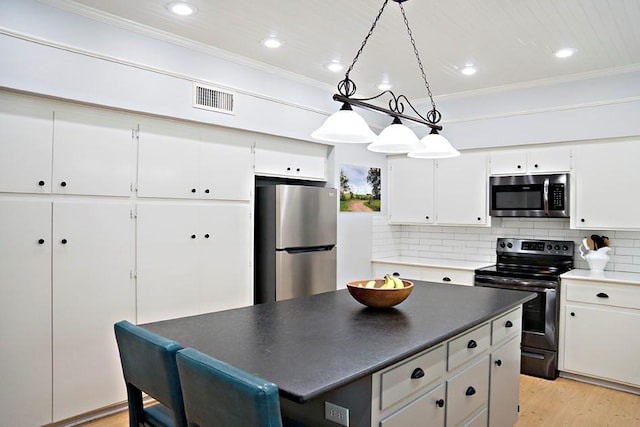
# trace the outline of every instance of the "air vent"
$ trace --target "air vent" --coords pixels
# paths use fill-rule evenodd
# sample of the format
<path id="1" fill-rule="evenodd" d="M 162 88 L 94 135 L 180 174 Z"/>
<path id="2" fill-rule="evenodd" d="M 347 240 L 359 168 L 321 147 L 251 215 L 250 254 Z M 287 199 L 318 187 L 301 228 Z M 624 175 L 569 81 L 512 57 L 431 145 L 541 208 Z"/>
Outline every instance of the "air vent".
<path id="1" fill-rule="evenodd" d="M 194 91 L 193 106 L 196 108 L 225 113 L 229 114 L 233 114 L 234 102 L 234 94 L 228 91 L 224 91 L 218 88 L 201 85 L 196 83 L 194 86 Z"/>

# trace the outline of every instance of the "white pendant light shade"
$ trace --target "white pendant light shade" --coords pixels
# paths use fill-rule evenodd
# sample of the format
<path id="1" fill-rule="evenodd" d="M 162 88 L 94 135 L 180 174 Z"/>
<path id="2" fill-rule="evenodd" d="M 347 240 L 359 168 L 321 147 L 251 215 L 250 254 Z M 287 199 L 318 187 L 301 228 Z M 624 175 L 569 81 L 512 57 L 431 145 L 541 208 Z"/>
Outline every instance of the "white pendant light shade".
<path id="1" fill-rule="evenodd" d="M 434 129 L 432 129 L 431 133 L 427 135 L 420 140 L 418 149 L 408 153 L 408 157 L 422 159 L 439 159 L 455 157 L 460 155 L 460 152 L 455 149 L 449 142 Z"/>
<path id="2" fill-rule="evenodd" d="M 349 104 L 344 103 L 341 109 L 327 118 L 322 126 L 311 134 L 313 138 L 324 141 L 338 143 L 368 143 L 376 140 L 377 136 L 369 127 L 366 122 L 361 116 L 354 112 Z"/>
<path id="3" fill-rule="evenodd" d="M 412 130 L 401 123 L 401 122 L 396 116 L 391 125 L 387 127 L 379 134 L 378 139 L 369 145 L 367 149 L 374 152 L 392 154 L 408 153 L 413 150 L 417 149 L 419 142 L 418 138 Z"/>

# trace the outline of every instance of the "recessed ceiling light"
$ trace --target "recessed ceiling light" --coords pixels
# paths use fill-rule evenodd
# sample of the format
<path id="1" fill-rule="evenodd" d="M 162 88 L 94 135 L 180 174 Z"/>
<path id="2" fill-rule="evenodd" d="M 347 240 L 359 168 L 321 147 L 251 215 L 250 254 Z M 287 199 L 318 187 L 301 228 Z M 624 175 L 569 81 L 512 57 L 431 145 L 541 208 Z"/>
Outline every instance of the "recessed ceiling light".
<path id="1" fill-rule="evenodd" d="M 185 2 L 172 2 L 167 5 L 168 10 L 175 14 L 182 16 L 187 16 L 191 15 L 197 11 L 195 7 Z"/>
<path id="2" fill-rule="evenodd" d="M 278 48 L 282 45 L 281 41 L 274 37 L 269 37 L 262 42 L 265 47 L 271 48 L 273 49 Z"/>
<path id="3" fill-rule="evenodd" d="M 340 61 L 335 60 L 325 66 L 330 71 L 335 72 L 339 72 L 344 69 L 344 65 L 339 62 Z"/>
<path id="4" fill-rule="evenodd" d="M 464 66 L 460 71 L 463 75 L 470 76 L 476 73 L 477 71 L 477 69 L 472 65 L 468 64 Z"/>
<path id="5" fill-rule="evenodd" d="M 576 53 L 577 50 L 574 48 L 563 48 L 558 50 L 553 54 L 558 58 L 566 58 L 571 56 Z"/>

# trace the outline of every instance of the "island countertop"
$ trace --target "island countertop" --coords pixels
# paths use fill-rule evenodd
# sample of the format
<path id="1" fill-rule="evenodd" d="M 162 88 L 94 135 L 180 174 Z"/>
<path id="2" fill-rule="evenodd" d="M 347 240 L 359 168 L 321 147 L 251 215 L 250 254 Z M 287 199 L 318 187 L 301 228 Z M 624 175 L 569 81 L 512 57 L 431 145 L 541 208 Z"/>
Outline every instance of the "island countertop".
<path id="1" fill-rule="evenodd" d="M 276 384 L 282 397 L 301 403 L 378 371 L 419 352 L 434 346 L 535 297 L 534 293 L 479 287 L 472 287 L 414 281 L 415 287 L 409 298 L 394 308 L 383 310 L 370 309 L 361 305 L 350 296 L 346 289 L 306 297 L 140 325 L 151 331 L 178 342 L 184 347 L 192 347 Z"/>

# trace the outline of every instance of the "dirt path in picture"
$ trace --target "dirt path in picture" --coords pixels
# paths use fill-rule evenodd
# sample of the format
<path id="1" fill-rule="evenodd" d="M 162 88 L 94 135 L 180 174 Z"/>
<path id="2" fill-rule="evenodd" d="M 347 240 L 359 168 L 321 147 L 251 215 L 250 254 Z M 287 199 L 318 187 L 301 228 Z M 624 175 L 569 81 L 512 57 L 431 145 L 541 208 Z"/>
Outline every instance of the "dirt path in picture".
<path id="1" fill-rule="evenodd" d="M 370 212 L 373 210 L 372 209 L 365 205 L 366 200 L 350 200 L 348 206 L 348 210 L 351 212 Z"/>

